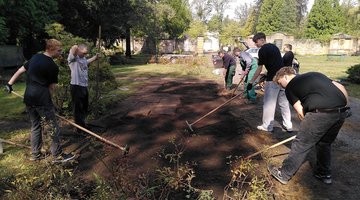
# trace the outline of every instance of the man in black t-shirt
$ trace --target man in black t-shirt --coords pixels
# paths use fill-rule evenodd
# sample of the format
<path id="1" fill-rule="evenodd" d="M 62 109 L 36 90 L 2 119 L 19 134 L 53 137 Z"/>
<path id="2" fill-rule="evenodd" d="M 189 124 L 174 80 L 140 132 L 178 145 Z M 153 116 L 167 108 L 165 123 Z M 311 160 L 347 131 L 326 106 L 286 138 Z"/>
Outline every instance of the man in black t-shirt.
<path id="1" fill-rule="evenodd" d="M 230 55 L 223 51 L 224 50 L 218 52 L 219 57 L 221 57 L 223 61 L 223 66 L 224 68 L 223 73 L 225 85 L 225 89 L 227 90 L 230 90 L 233 82 L 233 78 L 235 74 L 236 66 L 236 62 L 233 56 Z"/>
<path id="2" fill-rule="evenodd" d="M 276 104 L 278 104 L 280 109 L 283 120 L 281 125 L 286 131 L 291 132 L 292 130 L 291 114 L 288 100 L 287 100 L 283 89 L 275 83 L 272 80 L 277 71 L 284 66 L 280 51 L 275 45 L 266 42 L 266 38 L 265 34 L 260 32 L 254 35 L 253 40 L 256 46 L 260 49 L 258 53 L 259 58 L 258 62 L 258 66 L 257 70 L 247 86 L 247 90 L 249 91 L 252 89 L 254 81 L 259 77 L 264 65 L 267 71 L 267 76 L 265 86 L 264 100 L 263 111 L 262 124 L 256 127 L 259 130 L 271 132 L 273 131 L 274 119 Z"/>
<path id="3" fill-rule="evenodd" d="M 60 131 L 56 120 L 54 108 L 51 98 L 51 93 L 55 88 L 58 78 L 59 68 L 53 60 L 61 55 L 61 43 L 54 39 L 49 39 L 46 44 L 46 49 L 44 53 L 35 55 L 15 73 L 6 85 L 7 92 L 11 93 L 13 84 L 20 75 L 25 72 L 27 73 L 26 86 L 24 97 L 24 103 L 29 114 L 32 126 L 31 129 L 31 141 L 32 155 L 31 160 L 39 160 L 45 157 L 41 151 L 43 141 L 42 136 L 42 130 L 46 127 L 52 140 L 50 149 L 54 158 L 53 162 L 56 163 L 65 162 L 74 158 L 75 155 L 63 153 L 60 143 Z"/>
<path id="4" fill-rule="evenodd" d="M 290 103 L 294 107 L 301 121 L 299 132 L 298 132 L 295 139 L 292 144 L 290 152 L 288 156 L 283 162 L 281 168 L 270 165 L 268 167 L 269 172 L 278 180 L 283 184 L 287 183 L 300 167 L 305 160 L 307 155 L 315 145 L 317 158 L 316 165 L 314 169 L 314 176 L 326 184 L 331 184 L 331 146 L 344 122 L 346 117 L 350 116 L 350 109 L 348 106 L 348 96 L 344 86 L 330 79 L 321 73 L 315 72 L 311 72 L 295 76 L 296 72 L 292 67 L 284 67 L 278 71 L 273 81 L 285 89 L 286 95 Z"/>
<path id="5" fill-rule="evenodd" d="M 284 66 L 285 66 L 289 67 L 293 65 L 294 53 L 293 55 L 292 49 L 292 45 L 290 44 L 285 44 L 284 47 L 284 49 L 283 49 L 285 53 L 283 57 Z"/>

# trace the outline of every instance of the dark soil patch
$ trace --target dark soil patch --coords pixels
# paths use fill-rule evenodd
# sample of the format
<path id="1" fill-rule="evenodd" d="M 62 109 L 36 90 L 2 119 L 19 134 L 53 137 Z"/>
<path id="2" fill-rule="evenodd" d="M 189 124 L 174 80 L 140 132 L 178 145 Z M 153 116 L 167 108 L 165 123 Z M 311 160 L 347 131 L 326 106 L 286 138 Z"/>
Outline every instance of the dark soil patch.
<path id="1" fill-rule="evenodd" d="M 84 179 L 93 180 L 93 172 L 109 178 L 115 177 L 111 168 L 115 165 L 126 165 L 127 169 L 126 173 L 137 177 L 138 174 L 145 173 L 170 164 L 159 158 L 159 153 L 164 150 L 171 151 L 172 146 L 169 141 L 174 138 L 182 144 L 185 150 L 181 161 L 191 163 L 194 167 L 196 176 L 193 180 L 192 185 L 201 189 L 210 189 L 218 199 L 222 199 L 223 189 L 230 180 L 231 173 L 227 161 L 227 156 L 246 156 L 261 149 L 266 145 L 272 145 L 297 133 L 284 133 L 278 123 L 282 119 L 277 112 L 275 119 L 277 123 L 273 134 L 257 131 L 255 127 L 261 123 L 262 111 L 262 96 L 260 91 L 257 105 L 246 105 L 240 97 L 193 126 L 195 132 L 191 133 L 187 132 L 186 120 L 191 123 L 229 99 L 218 95 L 220 84 L 210 80 L 184 79 L 178 79 L 147 79 L 147 86 L 143 88 L 135 95 L 113 106 L 107 115 L 90 123 L 100 128 L 92 127 L 92 129 L 116 144 L 130 146 L 130 154 L 126 157 L 122 156 L 122 151 L 94 140 L 90 148 L 82 153 L 78 160 L 78 172 Z M 288 185 L 281 185 L 275 181 L 274 195 L 275 199 L 360 199 L 360 194 L 358 170 L 360 157 L 358 153 L 359 147 L 358 143 L 360 139 L 358 126 L 359 118 L 358 114 L 360 102 L 352 100 L 354 109 L 352 118 L 347 121 L 334 144 L 333 152 L 333 182 L 331 186 L 325 185 L 312 177 L 313 156 L 309 156 L 309 160 L 300 169 Z M 277 147 L 271 152 L 276 163 L 280 163 L 286 157 L 291 143 Z M 254 161 L 260 165 L 259 169 L 266 170 L 266 164 L 258 155 Z M 293 120 L 295 129 L 299 127 L 299 123 L 293 111 Z M 63 131 L 72 134 L 72 128 L 63 126 Z"/>

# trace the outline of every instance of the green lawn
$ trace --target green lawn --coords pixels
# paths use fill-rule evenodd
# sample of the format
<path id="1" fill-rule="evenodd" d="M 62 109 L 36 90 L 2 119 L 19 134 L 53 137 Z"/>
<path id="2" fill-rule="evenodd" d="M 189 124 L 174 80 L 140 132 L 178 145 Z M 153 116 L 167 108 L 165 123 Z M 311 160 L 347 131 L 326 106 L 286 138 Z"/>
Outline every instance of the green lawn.
<path id="1" fill-rule="evenodd" d="M 15 119 L 19 119 L 19 114 L 25 111 L 25 106 L 22 99 L 14 95 L 6 93 L 5 91 L 1 90 L 0 101 L 0 111 L 1 109 L 0 116 L 0 120 L 3 119 L 8 119 L 10 120 Z M 23 82 L 17 82 L 13 87 L 14 91 L 22 95 L 24 94 L 25 87 L 25 83 Z"/>
<path id="2" fill-rule="evenodd" d="M 306 73 L 304 72 L 314 71 L 323 73 L 329 77 L 335 80 L 339 80 L 344 79 L 348 76 L 346 73 L 347 69 L 356 64 L 360 64 L 360 56 L 347 56 L 341 59 L 334 60 L 330 60 L 325 56 L 296 56 L 300 63 L 300 73 Z M 346 86 L 350 96 L 360 98 L 360 84 L 352 84 L 348 83 Z"/>

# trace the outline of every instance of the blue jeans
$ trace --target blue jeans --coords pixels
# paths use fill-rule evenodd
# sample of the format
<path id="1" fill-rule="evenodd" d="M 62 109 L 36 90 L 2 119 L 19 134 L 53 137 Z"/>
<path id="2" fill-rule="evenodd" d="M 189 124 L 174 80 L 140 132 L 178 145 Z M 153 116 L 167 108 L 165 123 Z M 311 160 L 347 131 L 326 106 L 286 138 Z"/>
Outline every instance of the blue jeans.
<path id="1" fill-rule="evenodd" d="M 274 118 L 276 106 L 277 102 L 280 108 L 283 121 L 282 122 L 283 126 L 287 128 L 287 129 L 291 129 L 292 127 L 291 117 L 291 113 L 288 100 L 287 99 L 285 94 L 285 90 L 283 89 L 277 84 L 272 81 L 267 81 L 265 85 L 265 90 L 264 99 L 262 124 L 263 128 L 267 129 L 268 130 L 273 130 Z"/>
<path id="2" fill-rule="evenodd" d="M 50 149 L 53 156 L 56 156 L 62 153 L 62 149 L 60 143 L 60 139 L 59 135 L 60 131 L 56 120 L 55 113 L 53 106 L 26 106 L 30 118 L 32 127 L 31 128 L 31 142 L 32 154 L 35 156 L 41 152 L 41 148 L 43 143 L 42 132 L 46 129 L 52 140 Z"/>
<path id="3" fill-rule="evenodd" d="M 349 111 L 346 111 L 342 113 L 314 113 L 310 112 L 306 113 L 305 118 L 301 123 L 299 131 L 296 136 L 296 137 L 292 143 L 291 150 L 287 158 L 283 161 L 281 169 L 282 175 L 285 179 L 289 180 L 296 172 L 300 167 L 305 160 L 307 155 L 311 150 L 314 145 L 316 148 L 316 155 L 317 159 L 316 164 L 315 173 L 323 175 L 331 175 L 331 145 L 337 136 L 339 131 L 343 124 L 347 116 Z"/>

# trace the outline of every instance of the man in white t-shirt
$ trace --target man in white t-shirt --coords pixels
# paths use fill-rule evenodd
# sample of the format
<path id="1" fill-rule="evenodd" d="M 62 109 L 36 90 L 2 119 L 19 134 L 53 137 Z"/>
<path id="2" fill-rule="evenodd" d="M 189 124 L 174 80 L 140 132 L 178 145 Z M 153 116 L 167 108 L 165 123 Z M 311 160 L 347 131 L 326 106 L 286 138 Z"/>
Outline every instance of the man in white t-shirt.
<path id="1" fill-rule="evenodd" d="M 68 62 L 71 72 L 71 87 L 72 105 L 75 123 L 85 128 L 85 121 L 88 111 L 88 65 L 99 58 L 99 53 L 89 59 L 85 59 L 88 52 L 88 47 L 83 44 L 79 45 L 75 45 L 71 47 L 68 57 Z M 81 129 L 77 129 L 78 132 L 81 132 Z"/>

